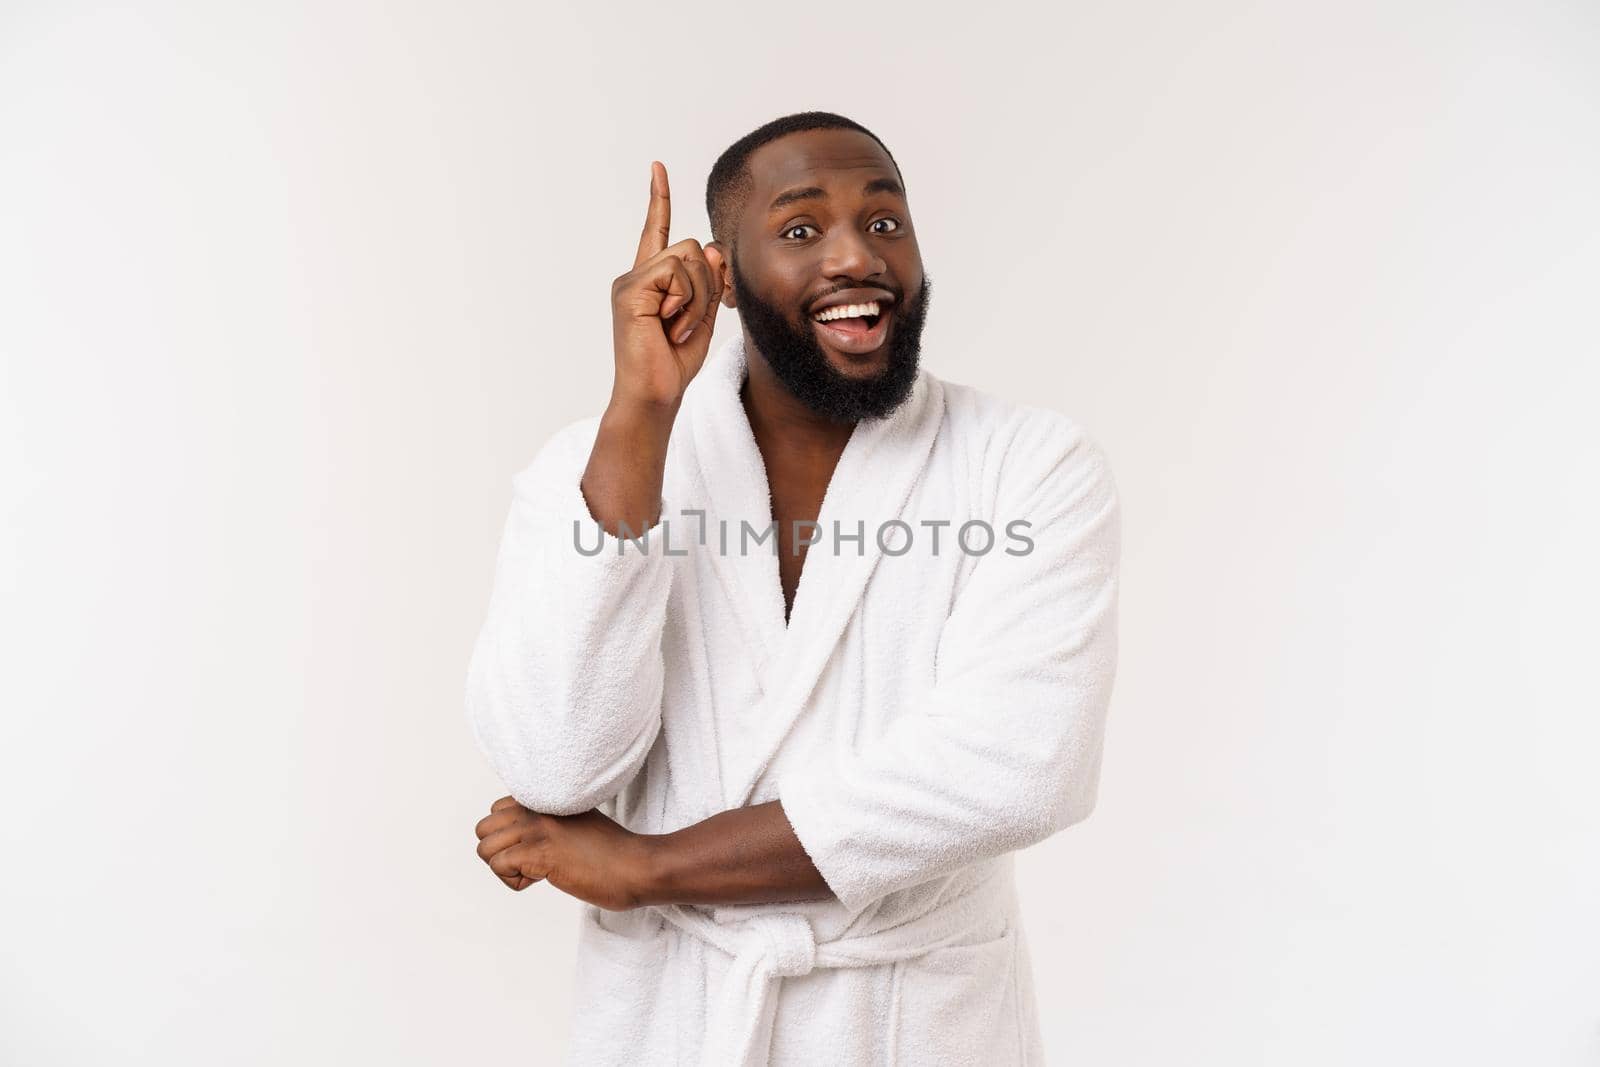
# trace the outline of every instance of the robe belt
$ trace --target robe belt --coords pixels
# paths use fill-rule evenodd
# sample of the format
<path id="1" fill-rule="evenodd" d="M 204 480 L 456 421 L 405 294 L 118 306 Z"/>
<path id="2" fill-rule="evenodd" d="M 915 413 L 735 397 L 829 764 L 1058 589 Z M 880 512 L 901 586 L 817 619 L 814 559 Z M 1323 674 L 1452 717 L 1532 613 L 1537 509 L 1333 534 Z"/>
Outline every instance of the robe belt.
<path id="1" fill-rule="evenodd" d="M 733 960 L 707 1014 L 702 1060 L 705 1067 L 766 1067 L 769 1057 L 778 978 L 805 976 L 820 967 L 866 967 L 911 959 L 962 940 L 1002 916 L 1012 921 L 1016 905 L 1010 862 L 1003 862 L 995 874 L 961 896 L 897 926 L 852 934 L 832 941 L 817 942 L 810 920 L 804 914 L 779 912 L 759 913 L 720 923 L 702 909 L 678 905 L 650 906 L 665 920 L 729 955 Z"/>

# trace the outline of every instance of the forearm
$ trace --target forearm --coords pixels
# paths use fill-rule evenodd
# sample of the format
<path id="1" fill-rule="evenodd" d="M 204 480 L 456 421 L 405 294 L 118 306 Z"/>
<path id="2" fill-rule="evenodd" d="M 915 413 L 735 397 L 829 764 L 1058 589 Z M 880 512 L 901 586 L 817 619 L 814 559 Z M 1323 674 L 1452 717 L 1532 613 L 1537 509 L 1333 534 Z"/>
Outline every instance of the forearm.
<path id="1" fill-rule="evenodd" d="M 833 895 L 793 831 L 778 800 L 726 811 L 672 833 L 649 836 L 647 871 L 637 896 L 638 904 L 733 904 L 832 899 Z"/>
<path id="2" fill-rule="evenodd" d="M 606 532 L 614 536 L 638 535 L 657 522 L 668 443 L 677 405 L 650 405 L 613 400 L 602 416 L 593 449 L 580 486 L 591 513 Z M 626 533 L 620 532 L 620 523 L 629 527 Z"/>

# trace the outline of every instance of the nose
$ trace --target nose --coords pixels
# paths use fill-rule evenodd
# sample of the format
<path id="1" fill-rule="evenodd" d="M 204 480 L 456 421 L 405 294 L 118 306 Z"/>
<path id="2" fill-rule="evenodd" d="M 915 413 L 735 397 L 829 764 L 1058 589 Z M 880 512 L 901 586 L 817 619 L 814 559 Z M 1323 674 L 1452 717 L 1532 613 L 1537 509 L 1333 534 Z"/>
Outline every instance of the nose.
<path id="1" fill-rule="evenodd" d="M 869 236 L 850 227 L 835 227 L 827 236 L 821 268 L 823 275 L 832 278 L 846 278 L 854 280 L 867 280 L 886 271 L 888 266 L 873 244 Z"/>

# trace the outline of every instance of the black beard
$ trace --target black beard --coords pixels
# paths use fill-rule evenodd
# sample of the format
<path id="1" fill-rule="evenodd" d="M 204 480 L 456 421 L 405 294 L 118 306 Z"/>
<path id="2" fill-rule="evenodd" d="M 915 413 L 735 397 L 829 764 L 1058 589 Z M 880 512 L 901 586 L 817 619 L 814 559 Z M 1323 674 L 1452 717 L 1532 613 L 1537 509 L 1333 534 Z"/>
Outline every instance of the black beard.
<path id="1" fill-rule="evenodd" d="M 733 278 L 740 320 L 749 337 L 783 385 L 807 408 L 827 420 L 846 423 L 889 414 L 910 395 L 918 374 L 920 343 L 930 291 L 930 280 L 926 273 L 920 290 L 909 304 L 895 294 L 886 368 L 875 378 L 856 380 L 841 373 L 830 364 L 812 326 L 809 312 L 799 312 L 805 326 L 797 330 L 777 306 L 764 301 L 745 286 L 735 264 Z"/>

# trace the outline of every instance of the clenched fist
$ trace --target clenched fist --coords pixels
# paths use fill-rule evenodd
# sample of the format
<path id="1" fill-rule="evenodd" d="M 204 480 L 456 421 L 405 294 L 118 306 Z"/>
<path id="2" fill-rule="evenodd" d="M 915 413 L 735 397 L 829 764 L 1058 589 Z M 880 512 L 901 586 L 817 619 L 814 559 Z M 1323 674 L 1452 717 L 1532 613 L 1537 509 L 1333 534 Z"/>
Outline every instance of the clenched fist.
<path id="1" fill-rule="evenodd" d="M 624 910 L 637 906 L 651 876 L 651 836 L 633 833 L 596 810 L 570 816 L 554 816 L 533 812 L 508 795 L 494 802 L 490 814 L 476 824 L 479 856 L 504 883 L 516 892 L 543 880 L 570 895 L 607 910 Z"/>
<path id="2" fill-rule="evenodd" d="M 668 246 L 671 210 L 668 180 L 664 165 L 653 161 L 647 214 L 633 269 L 615 279 L 612 286 L 613 331 L 616 372 L 613 402 L 673 407 L 706 359 L 724 287 L 724 256 L 715 241 L 704 246 L 691 237 Z"/>

